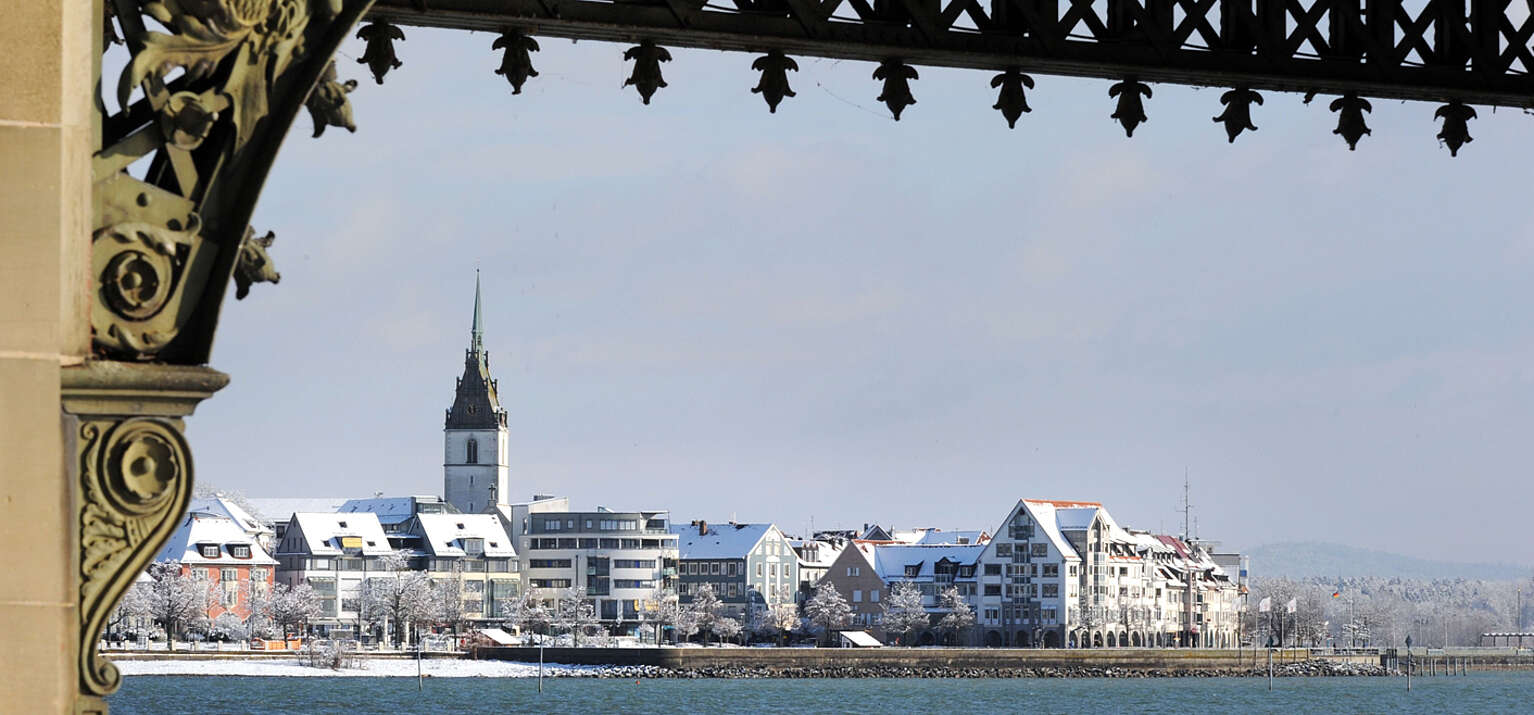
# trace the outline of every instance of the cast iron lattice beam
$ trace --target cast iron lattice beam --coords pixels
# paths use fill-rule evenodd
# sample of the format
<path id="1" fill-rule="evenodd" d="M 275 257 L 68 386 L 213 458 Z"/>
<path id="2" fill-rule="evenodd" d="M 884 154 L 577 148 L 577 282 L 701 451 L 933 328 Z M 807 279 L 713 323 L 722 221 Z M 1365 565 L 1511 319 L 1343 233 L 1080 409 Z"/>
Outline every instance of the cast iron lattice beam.
<path id="1" fill-rule="evenodd" d="M 1534 4 L 1532 0 L 1386 0 L 1378 4 L 1361 0 L 728 0 L 734 7 L 684 0 L 379 0 L 369 18 L 400 24 L 497 32 L 514 27 L 535 35 L 620 42 L 649 39 L 666 46 L 757 52 L 779 49 L 787 54 L 870 61 L 899 58 L 910 64 L 999 70 L 1014 66 L 1036 73 L 1186 84 L 1336 94 L 1355 93 L 1370 97 L 1534 107 L 1534 16 L 1516 20 L 1508 14 L 1514 2 Z"/>

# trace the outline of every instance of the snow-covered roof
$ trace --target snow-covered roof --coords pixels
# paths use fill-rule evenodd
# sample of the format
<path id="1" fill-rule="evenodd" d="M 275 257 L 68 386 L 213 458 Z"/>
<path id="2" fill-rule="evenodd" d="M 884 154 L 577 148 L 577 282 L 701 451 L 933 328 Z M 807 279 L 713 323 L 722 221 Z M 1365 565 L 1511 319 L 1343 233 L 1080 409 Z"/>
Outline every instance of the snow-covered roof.
<path id="1" fill-rule="evenodd" d="M 800 567 L 819 568 L 829 568 L 846 547 L 847 542 L 840 540 L 835 541 L 819 539 L 797 539 L 789 542 L 797 554 Z"/>
<path id="2" fill-rule="evenodd" d="M 922 545 L 963 544 L 982 544 L 990 539 L 984 530 L 966 530 L 944 531 L 940 529 L 927 529 L 915 543 Z"/>
<path id="3" fill-rule="evenodd" d="M 482 628 L 477 631 L 493 642 L 500 646 L 514 645 L 515 641 L 510 635 L 500 628 Z"/>
<path id="4" fill-rule="evenodd" d="M 228 498 L 221 496 L 193 498 L 189 504 L 188 512 L 201 512 L 223 516 L 232 520 L 250 535 L 268 534 L 272 533 L 272 528 Z"/>
<path id="5" fill-rule="evenodd" d="M 291 517 L 297 523 L 305 540 L 306 553 L 321 555 L 341 555 L 343 551 L 343 538 L 351 537 L 358 539 L 357 547 L 366 555 L 383 555 L 391 552 L 389 542 L 376 515 L 369 512 L 343 513 L 329 512 L 320 513 L 309 512 L 296 512 Z"/>
<path id="6" fill-rule="evenodd" d="M 839 631 L 840 636 L 846 642 L 842 645 L 846 647 L 868 647 L 875 648 L 882 647 L 882 643 L 866 632 L 862 631 L 849 631 Z"/>
<path id="7" fill-rule="evenodd" d="M 679 558 L 686 560 L 711 559 L 744 559 L 766 537 L 776 529 L 775 525 L 768 523 L 740 524 L 728 523 L 721 524 L 707 523 L 707 535 L 699 535 L 699 527 L 690 525 L 684 526 L 672 525 L 670 532 L 678 536 Z"/>
<path id="8" fill-rule="evenodd" d="M 258 513 L 252 515 L 267 524 L 287 523 L 293 514 L 303 512 L 315 513 L 336 511 L 346 502 L 346 498 L 287 498 L 247 498 L 246 500 Z"/>
<path id="9" fill-rule="evenodd" d="M 1066 504 L 1068 508 L 1076 508 L 1084 504 L 1079 502 L 1062 502 L 1050 500 L 1036 500 L 1026 499 L 1021 502 L 1032 518 L 1038 529 L 1046 535 L 1065 559 L 1080 560 L 1079 556 L 1069 542 L 1061 533 L 1056 517 L 1057 505 Z"/>
<path id="10" fill-rule="evenodd" d="M 194 512 L 187 515 L 156 558 L 157 561 L 179 561 L 186 564 L 255 565 L 276 565 L 276 561 L 262 549 L 256 539 L 233 520 L 225 516 L 202 512 Z M 250 548 L 250 558 L 236 558 L 229 547 L 234 545 L 244 545 Z M 219 556 L 212 558 L 204 557 L 200 549 L 202 545 L 219 545 Z"/>
<path id="11" fill-rule="evenodd" d="M 461 557 L 466 555 L 464 540 L 477 538 L 483 540 L 484 555 L 490 557 L 515 557 L 516 552 L 499 518 L 492 514 L 432 514 L 422 513 L 415 515 L 415 523 L 419 526 L 424 549 L 436 556 Z"/>
<path id="12" fill-rule="evenodd" d="M 876 544 L 871 546 L 875 571 L 884 581 L 891 582 L 907 579 L 906 567 L 920 565 L 920 570 L 914 578 L 925 579 L 934 577 L 934 564 L 944 560 L 962 565 L 974 564 L 984 550 L 985 545 L 890 545 Z"/>
<path id="13" fill-rule="evenodd" d="M 377 515 L 381 524 L 391 526 L 407 521 L 419 511 L 431 513 L 458 513 L 458 510 L 435 496 L 406 496 L 404 497 L 379 497 L 347 500 L 337 511 L 345 513 L 370 512 Z"/>

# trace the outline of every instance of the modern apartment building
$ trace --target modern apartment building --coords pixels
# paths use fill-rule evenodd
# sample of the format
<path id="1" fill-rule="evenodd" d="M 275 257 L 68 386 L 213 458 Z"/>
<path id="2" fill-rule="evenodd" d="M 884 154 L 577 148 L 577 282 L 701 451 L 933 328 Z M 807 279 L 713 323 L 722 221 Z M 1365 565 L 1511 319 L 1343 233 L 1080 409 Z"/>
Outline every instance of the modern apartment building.
<path id="1" fill-rule="evenodd" d="M 549 511 L 519 511 L 521 536 L 518 551 L 521 557 L 524 588 L 550 600 L 567 589 L 582 588 L 595 608 L 598 618 L 606 625 L 636 624 L 640 609 L 656 588 L 675 588 L 678 554 L 677 535 L 670 531 L 668 511 L 618 512 L 600 508 L 591 512 Z"/>

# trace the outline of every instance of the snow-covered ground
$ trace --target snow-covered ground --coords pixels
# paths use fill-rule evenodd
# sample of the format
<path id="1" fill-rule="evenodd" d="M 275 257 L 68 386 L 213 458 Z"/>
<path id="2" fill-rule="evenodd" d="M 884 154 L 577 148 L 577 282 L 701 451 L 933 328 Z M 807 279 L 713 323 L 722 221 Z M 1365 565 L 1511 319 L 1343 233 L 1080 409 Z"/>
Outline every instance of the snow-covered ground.
<path id="1" fill-rule="evenodd" d="M 392 659 L 365 660 L 360 669 L 332 670 L 301 665 L 296 658 L 276 660 L 147 660 L 117 661 L 116 666 L 124 676 L 153 675 L 177 675 L 339 677 L 415 677 L 418 673 L 416 660 Z M 537 677 L 538 664 L 482 660 L 428 659 L 421 661 L 421 672 L 428 677 L 485 677 L 510 678 Z M 603 666 L 574 666 L 544 664 L 544 676 L 571 676 L 594 675 Z"/>

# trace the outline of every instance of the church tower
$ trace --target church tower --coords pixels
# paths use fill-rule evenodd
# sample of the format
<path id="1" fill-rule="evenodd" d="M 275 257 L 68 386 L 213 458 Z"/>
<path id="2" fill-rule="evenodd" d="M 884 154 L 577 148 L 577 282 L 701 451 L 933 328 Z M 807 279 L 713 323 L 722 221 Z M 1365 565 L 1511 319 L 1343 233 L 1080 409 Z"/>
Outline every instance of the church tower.
<path id="1" fill-rule="evenodd" d="M 490 378 L 488 353 L 484 348 L 479 278 L 477 273 L 470 347 L 466 351 L 464 373 L 458 380 L 453 405 L 446 412 L 444 435 L 444 500 L 464 513 L 483 513 L 507 499 L 509 486 L 508 436 L 507 412 L 499 405 L 496 380 Z"/>

